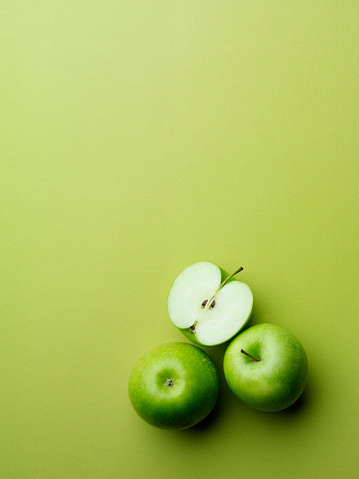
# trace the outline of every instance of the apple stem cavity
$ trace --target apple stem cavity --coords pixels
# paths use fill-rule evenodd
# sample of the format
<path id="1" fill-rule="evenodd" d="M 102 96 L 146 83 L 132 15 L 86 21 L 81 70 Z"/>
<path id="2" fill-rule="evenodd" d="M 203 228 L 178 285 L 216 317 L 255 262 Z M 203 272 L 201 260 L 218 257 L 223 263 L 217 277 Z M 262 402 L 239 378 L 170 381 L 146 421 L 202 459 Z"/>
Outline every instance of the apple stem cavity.
<path id="1" fill-rule="evenodd" d="M 248 353 L 242 349 L 241 350 L 240 352 L 246 355 L 251 358 L 252 358 L 253 361 L 259 362 L 260 360 L 260 359 Z"/>
<path id="2" fill-rule="evenodd" d="M 229 280 L 244 269 L 245 268 L 241 267 L 238 269 L 233 273 L 225 278 L 223 282 L 221 284 L 217 291 L 218 292 Z"/>
<path id="3" fill-rule="evenodd" d="M 166 386 L 169 387 L 170 387 L 174 385 L 174 383 L 173 379 L 167 379 L 165 383 Z"/>
<path id="4" fill-rule="evenodd" d="M 208 300 L 204 300 L 202 304 L 202 308 L 207 309 L 212 309 L 214 308 L 216 303 L 215 300 L 215 296 L 228 281 L 245 268 L 241 267 L 240 267 L 233 273 L 225 278 L 218 288 L 215 293 L 210 299 L 208 302 Z"/>

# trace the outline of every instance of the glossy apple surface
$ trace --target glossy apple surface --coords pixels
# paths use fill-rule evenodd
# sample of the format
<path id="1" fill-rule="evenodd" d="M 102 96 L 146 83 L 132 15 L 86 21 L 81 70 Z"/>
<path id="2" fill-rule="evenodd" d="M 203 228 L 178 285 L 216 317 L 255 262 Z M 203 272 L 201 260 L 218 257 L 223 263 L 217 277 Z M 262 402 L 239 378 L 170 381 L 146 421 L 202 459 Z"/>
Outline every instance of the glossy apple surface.
<path id="1" fill-rule="evenodd" d="M 232 276 L 211 262 L 199 262 L 188 267 L 180 273 L 171 287 L 168 298 L 168 313 L 173 324 L 190 340 L 200 345 L 211 346 L 220 344 L 230 339 L 246 325 L 251 315 L 253 304 L 253 295 L 248 285 L 242 282 L 237 281 L 233 276 L 244 268 L 240 268 Z"/>
<path id="2" fill-rule="evenodd" d="M 244 331 L 232 340 L 227 349 L 224 356 L 224 374 L 229 387 L 238 398 L 250 407 L 263 411 L 278 411 L 286 408 L 293 404 L 303 392 L 307 381 L 308 371 L 308 360 L 304 349 L 300 342 L 291 333 L 276 325 L 266 323 L 253 326 Z"/>
<path id="3" fill-rule="evenodd" d="M 196 346 L 185 343 L 166 343 L 153 349 L 140 358 L 136 364 L 130 376 L 128 388 L 129 397 L 133 407 L 140 417 L 153 426 L 165 429 L 183 429 L 191 427 L 202 420 L 211 412 L 218 398 L 218 375 L 215 365 L 204 351 Z"/>

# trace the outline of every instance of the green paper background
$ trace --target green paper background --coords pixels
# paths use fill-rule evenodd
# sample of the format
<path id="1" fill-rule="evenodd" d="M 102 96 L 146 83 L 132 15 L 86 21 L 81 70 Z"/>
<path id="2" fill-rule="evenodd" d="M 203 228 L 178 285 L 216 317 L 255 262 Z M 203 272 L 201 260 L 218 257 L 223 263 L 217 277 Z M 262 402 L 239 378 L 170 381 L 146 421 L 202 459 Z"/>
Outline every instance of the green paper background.
<path id="1" fill-rule="evenodd" d="M 1 7 L 0 170 L 1 247 L 0 358 L 0 478 L 5 479 L 105 479 L 242 477 L 247 478 L 357 478 L 359 469 L 358 360 L 358 152 L 358 79 L 359 3 L 355 1 L 218 1 L 4 0 Z M 209 418 L 193 429 L 177 432 L 160 431 L 144 423 L 134 412 L 127 396 L 128 376 L 139 356 L 162 342 L 187 340 L 170 323 L 165 305 L 172 280 L 188 265 L 202 260 L 213 261 L 229 272 L 242 265 L 241 279 L 250 285 L 255 299 L 252 323 L 273 322 L 293 332 L 303 344 L 309 357 L 310 373 L 307 389 L 296 405 L 280 413 L 262 413 L 246 408 L 232 395 L 225 383 L 221 364 L 225 347 L 205 348 L 219 368 L 221 383 L 219 402 Z"/>

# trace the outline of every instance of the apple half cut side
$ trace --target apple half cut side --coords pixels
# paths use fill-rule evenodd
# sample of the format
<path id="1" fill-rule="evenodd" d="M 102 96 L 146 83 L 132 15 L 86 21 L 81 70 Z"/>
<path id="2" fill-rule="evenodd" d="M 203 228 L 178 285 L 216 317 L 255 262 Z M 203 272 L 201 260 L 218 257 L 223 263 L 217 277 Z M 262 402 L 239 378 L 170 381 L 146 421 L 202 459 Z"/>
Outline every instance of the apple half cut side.
<path id="1" fill-rule="evenodd" d="M 240 268 L 231 275 L 216 265 L 210 262 L 198 262 L 188 267 L 180 273 L 171 287 L 168 298 L 168 313 L 172 322 L 187 338 L 196 343 L 205 346 L 212 346 L 220 344 L 230 339 L 240 331 L 247 323 L 251 315 L 253 304 L 253 295 L 248 285 L 235 279 L 234 276 L 244 268 Z"/>

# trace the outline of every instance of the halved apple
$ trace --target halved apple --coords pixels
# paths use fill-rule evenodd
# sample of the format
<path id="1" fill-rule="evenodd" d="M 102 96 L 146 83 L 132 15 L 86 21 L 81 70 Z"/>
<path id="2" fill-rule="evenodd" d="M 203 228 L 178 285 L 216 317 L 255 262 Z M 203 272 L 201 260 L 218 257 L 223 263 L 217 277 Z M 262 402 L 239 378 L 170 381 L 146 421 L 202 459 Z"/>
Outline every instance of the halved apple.
<path id="1" fill-rule="evenodd" d="M 230 275 L 212 262 L 199 262 L 188 267 L 180 273 L 171 287 L 168 298 L 168 313 L 172 322 L 187 338 L 196 343 L 205 346 L 217 345 L 227 341 L 239 332 L 247 323 L 251 315 L 253 304 L 253 295 L 248 285 L 235 279 L 234 276 L 244 268 L 239 269 Z"/>

